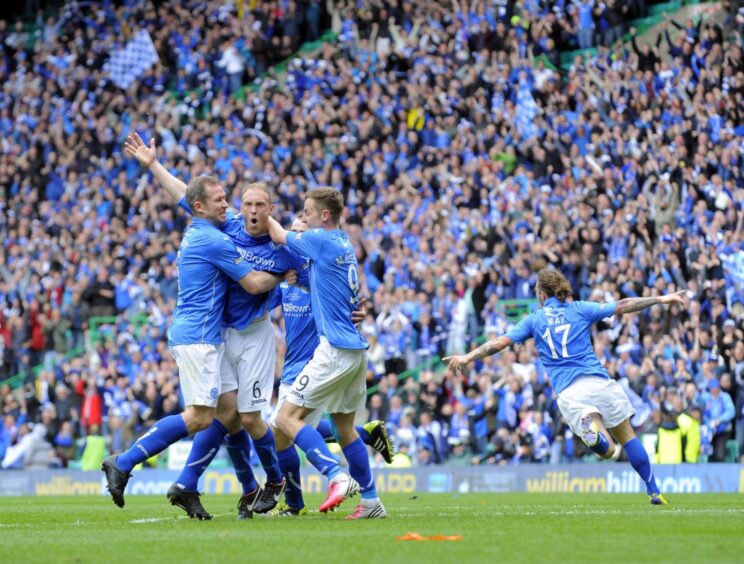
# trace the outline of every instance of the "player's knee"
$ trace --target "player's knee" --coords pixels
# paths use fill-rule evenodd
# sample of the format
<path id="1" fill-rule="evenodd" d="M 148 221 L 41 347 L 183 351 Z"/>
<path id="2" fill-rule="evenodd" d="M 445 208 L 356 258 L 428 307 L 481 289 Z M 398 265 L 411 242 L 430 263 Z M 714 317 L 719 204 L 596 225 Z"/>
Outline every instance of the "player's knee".
<path id="1" fill-rule="evenodd" d="M 270 425 L 270 426 L 274 435 L 276 449 L 277 451 L 285 449 L 292 445 L 292 441 L 288 438 L 275 423 Z"/>
<path id="2" fill-rule="evenodd" d="M 261 417 L 261 415 L 258 411 L 254 413 L 244 413 L 240 414 L 240 421 L 245 429 L 252 434 L 256 432 L 265 431 L 266 424 Z"/>
<path id="3" fill-rule="evenodd" d="M 211 425 L 215 417 L 215 411 L 206 409 L 187 409 L 184 413 L 183 417 L 187 427 L 187 429 L 190 434 L 202 431 Z"/>
<path id="4" fill-rule="evenodd" d="M 282 435 L 289 438 L 293 436 L 292 432 L 293 424 L 293 418 L 289 414 L 280 412 L 276 419 L 276 426 Z"/>

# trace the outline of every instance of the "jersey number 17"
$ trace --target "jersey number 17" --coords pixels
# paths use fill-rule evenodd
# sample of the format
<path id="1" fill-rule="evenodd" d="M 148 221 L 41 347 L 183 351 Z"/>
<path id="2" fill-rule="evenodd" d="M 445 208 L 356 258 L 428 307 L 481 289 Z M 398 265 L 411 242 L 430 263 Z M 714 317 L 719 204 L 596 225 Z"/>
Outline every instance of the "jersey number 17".
<path id="1" fill-rule="evenodd" d="M 560 334 L 561 337 L 562 357 L 567 359 L 569 356 L 567 349 L 568 336 L 571 328 L 571 324 L 564 324 L 562 325 L 555 326 L 554 330 L 557 338 Z M 548 344 L 553 358 L 558 359 L 559 357 L 552 338 L 550 327 L 547 327 L 542 337 Z"/>

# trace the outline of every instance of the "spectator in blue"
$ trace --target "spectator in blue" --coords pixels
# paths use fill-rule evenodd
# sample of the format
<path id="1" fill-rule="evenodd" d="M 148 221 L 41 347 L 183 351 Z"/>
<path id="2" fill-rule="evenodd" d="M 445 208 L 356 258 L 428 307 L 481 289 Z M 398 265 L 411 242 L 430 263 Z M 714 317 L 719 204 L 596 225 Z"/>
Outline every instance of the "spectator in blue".
<path id="1" fill-rule="evenodd" d="M 710 462 L 723 462 L 725 458 L 726 442 L 732 437 L 732 422 L 736 415 L 734 403 L 729 393 L 722 390 L 720 382 L 714 378 L 707 382 L 709 395 L 706 401 L 703 416 L 703 424 L 708 426 L 711 432 L 712 454 L 710 458 Z"/>

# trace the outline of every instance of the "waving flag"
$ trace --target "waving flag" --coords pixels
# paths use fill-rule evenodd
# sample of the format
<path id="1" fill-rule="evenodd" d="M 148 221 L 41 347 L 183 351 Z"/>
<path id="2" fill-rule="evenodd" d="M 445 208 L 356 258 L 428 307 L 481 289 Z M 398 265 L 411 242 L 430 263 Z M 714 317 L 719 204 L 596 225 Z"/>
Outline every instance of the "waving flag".
<path id="1" fill-rule="evenodd" d="M 140 77 L 154 64 L 160 60 L 154 45 L 147 31 L 143 29 L 136 34 L 124 47 L 114 52 L 104 66 L 104 71 L 108 72 L 111 80 L 115 85 L 123 89 L 127 88 Z"/>

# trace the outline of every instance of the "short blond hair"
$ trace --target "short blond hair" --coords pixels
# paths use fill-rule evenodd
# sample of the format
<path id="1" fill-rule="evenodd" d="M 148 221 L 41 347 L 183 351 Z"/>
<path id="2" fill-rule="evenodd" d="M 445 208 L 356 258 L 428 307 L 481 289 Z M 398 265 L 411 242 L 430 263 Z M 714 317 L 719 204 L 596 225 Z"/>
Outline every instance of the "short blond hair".
<path id="1" fill-rule="evenodd" d="M 269 204 L 272 204 L 274 200 L 274 192 L 270 185 L 266 182 L 262 181 L 248 183 L 243 189 L 241 195 L 241 200 L 249 190 L 255 190 L 264 192 L 267 195 Z"/>

